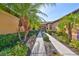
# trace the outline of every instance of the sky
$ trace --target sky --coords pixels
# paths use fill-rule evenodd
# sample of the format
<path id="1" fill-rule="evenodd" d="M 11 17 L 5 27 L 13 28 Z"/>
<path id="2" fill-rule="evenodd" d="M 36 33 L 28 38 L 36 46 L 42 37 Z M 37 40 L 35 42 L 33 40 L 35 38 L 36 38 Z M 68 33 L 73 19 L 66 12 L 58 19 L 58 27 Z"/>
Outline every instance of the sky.
<path id="1" fill-rule="evenodd" d="M 49 6 L 43 7 L 40 8 L 41 11 L 48 15 L 48 17 L 41 15 L 41 17 L 42 17 L 47 21 L 53 21 L 57 20 L 66 15 L 78 9 L 79 7 L 79 3 L 56 3 L 56 5 Z"/>

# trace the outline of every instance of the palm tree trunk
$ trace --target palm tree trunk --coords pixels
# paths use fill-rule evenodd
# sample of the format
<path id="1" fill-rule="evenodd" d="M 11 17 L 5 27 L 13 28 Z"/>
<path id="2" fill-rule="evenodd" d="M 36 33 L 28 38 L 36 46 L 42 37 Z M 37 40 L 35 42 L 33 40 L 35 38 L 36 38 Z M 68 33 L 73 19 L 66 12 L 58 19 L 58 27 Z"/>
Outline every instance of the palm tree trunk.
<path id="1" fill-rule="evenodd" d="M 72 27 L 70 22 L 68 25 L 68 34 L 69 42 L 71 42 L 72 38 Z"/>
<path id="2" fill-rule="evenodd" d="M 20 26 L 18 29 L 18 36 L 21 41 L 22 39 L 21 40 L 20 30 Z"/>
<path id="3" fill-rule="evenodd" d="M 22 17 L 21 18 L 22 21 L 21 22 L 23 27 L 25 31 L 25 33 L 24 40 L 22 41 L 26 42 L 28 40 L 27 36 L 29 32 L 29 22 L 27 17 L 24 16 Z"/>
<path id="4" fill-rule="evenodd" d="M 22 27 L 22 23 L 21 18 L 20 18 L 18 26 L 18 36 L 20 40 L 22 40 L 21 38 L 20 29 L 21 25 Z"/>
<path id="5" fill-rule="evenodd" d="M 27 34 L 28 36 L 29 31 L 28 30 L 25 34 L 24 41 L 25 43 L 28 39 Z"/>

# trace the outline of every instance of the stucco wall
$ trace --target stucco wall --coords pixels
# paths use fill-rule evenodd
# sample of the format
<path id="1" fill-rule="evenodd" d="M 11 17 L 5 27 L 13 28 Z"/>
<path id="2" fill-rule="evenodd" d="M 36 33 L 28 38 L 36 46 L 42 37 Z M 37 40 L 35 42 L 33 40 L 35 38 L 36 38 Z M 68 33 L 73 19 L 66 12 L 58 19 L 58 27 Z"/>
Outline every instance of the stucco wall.
<path id="1" fill-rule="evenodd" d="M 49 23 L 47 26 L 47 28 L 50 30 L 54 30 L 52 31 L 56 30 L 57 24 L 58 26 L 59 21 L 54 23 Z"/>
<path id="2" fill-rule="evenodd" d="M 1 11 L 0 9 L 0 34 L 2 34 L 13 33 L 17 32 L 18 24 L 18 20 L 20 20 L 16 17 L 4 11 Z"/>

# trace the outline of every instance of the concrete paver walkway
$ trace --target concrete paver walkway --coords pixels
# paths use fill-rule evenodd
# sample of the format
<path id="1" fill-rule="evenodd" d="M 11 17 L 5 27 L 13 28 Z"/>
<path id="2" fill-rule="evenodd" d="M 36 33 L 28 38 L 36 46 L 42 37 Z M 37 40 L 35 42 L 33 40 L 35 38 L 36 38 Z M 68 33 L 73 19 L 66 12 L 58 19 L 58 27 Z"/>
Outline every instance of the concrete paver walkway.
<path id="1" fill-rule="evenodd" d="M 46 54 L 44 43 L 43 38 L 41 32 L 42 31 L 40 31 L 36 39 L 36 41 L 33 48 L 31 52 L 31 56 L 45 56 Z"/>
<path id="2" fill-rule="evenodd" d="M 68 48 L 60 42 L 53 37 L 47 33 L 44 34 L 48 34 L 46 35 L 50 38 L 49 39 L 54 46 L 61 55 L 69 55 L 67 56 L 74 55 L 74 56 L 78 55 L 73 52 Z"/>

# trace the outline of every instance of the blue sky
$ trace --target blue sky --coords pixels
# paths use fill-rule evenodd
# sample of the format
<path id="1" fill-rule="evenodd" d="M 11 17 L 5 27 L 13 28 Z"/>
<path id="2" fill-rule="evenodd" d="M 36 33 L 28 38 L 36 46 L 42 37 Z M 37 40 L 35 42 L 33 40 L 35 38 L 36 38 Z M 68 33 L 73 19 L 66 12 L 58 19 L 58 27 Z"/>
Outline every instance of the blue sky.
<path id="1" fill-rule="evenodd" d="M 39 9 L 48 15 L 48 17 L 42 16 L 40 17 L 42 17 L 47 21 L 54 21 L 68 14 L 73 11 L 74 11 L 79 8 L 79 3 L 56 3 L 56 6 L 50 6 L 42 7 Z"/>

